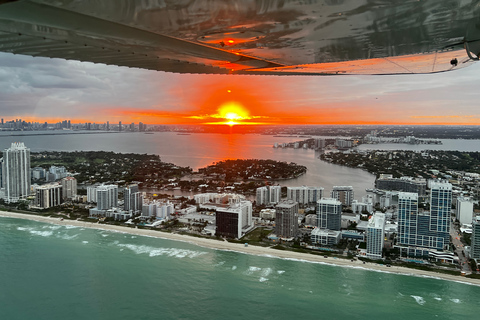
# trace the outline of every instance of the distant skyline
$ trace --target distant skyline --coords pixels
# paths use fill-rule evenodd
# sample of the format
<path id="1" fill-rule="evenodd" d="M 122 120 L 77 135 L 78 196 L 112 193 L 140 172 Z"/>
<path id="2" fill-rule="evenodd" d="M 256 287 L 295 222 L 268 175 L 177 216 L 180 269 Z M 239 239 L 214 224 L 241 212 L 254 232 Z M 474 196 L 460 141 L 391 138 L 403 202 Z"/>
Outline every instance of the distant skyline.
<path id="1" fill-rule="evenodd" d="M 55 122 L 69 119 L 73 122 L 111 122 L 158 124 L 252 123 L 261 124 L 457 124 L 480 125 L 477 90 L 480 68 L 479 62 L 468 68 L 446 73 L 421 75 L 363 76 L 260 76 L 194 75 L 177 74 L 55 59 L 39 58 L 4 53 L 0 53 L 0 93 L 1 117 L 7 120 L 20 118 L 26 121 Z"/>

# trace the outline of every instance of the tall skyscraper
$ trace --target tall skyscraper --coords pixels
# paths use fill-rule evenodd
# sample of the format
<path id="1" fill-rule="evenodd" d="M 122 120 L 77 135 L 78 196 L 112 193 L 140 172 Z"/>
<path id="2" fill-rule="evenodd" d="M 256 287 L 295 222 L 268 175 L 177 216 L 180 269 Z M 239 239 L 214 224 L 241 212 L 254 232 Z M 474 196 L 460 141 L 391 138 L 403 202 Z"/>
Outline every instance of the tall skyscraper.
<path id="1" fill-rule="evenodd" d="M 398 230 L 398 243 L 404 246 L 416 246 L 416 238 L 418 218 L 418 194 L 416 193 L 399 192 L 398 197 L 398 219 L 399 223 Z"/>
<path id="2" fill-rule="evenodd" d="M 367 258 L 378 259 L 382 258 L 383 247 L 384 245 L 385 221 L 385 214 L 380 212 L 376 212 L 373 216 L 371 216 L 368 222 L 367 231 Z"/>
<path id="3" fill-rule="evenodd" d="M 316 214 L 317 212 L 317 227 L 320 229 L 324 229 L 335 230 L 339 231 L 341 227 L 341 222 L 342 204 L 339 200 L 331 198 L 321 198 L 317 203 Z"/>
<path id="4" fill-rule="evenodd" d="M 17 202 L 22 199 L 25 199 L 30 193 L 31 178 L 30 169 L 30 149 L 25 147 L 24 142 L 19 143 L 12 143 L 11 147 L 4 150 L 3 154 L 2 175 L 4 191 L 4 198 L 6 202 Z"/>
<path id="5" fill-rule="evenodd" d="M 430 212 L 419 213 L 418 208 L 418 194 L 399 192 L 398 211 L 399 226 L 398 231 L 398 243 L 402 255 L 424 257 L 428 257 L 430 251 L 441 250 L 447 249 L 449 244 L 450 217 L 452 197 L 452 185 L 448 183 L 442 183 L 436 182 L 431 184 L 430 197 Z"/>
<path id="6" fill-rule="evenodd" d="M 292 238 L 296 237 L 298 229 L 298 215 L 299 207 L 298 203 L 290 200 L 288 200 L 279 203 L 275 208 L 275 233 L 278 237 L 285 238 Z"/>
<path id="7" fill-rule="evenodd" d="M 338 200 L 345 206 L 351 206 L 354 198 L 354 191 L 352 186 L 334 186 L 332 191 L 331 192 L 331 198 L 337 199 Z"/>
<path id="8" fill-rule="evenodd" d="M 66 177 L 61 180 L 62 190 L 62 196 L 64 200 L 66 199 L 70 199 L 76 196 L 77 194 L 77 180 L 73 177 Z"/>
<path id="9" fill-rule="evenodd" d="M 480 216 L 477 216 L 473 218 L 472 225 L 471 246 L 471 251 L 470 258 L 475 259 L 480 259 Z"/>
<path id="10" fill-rule="evenodd" d="M 97 206 L 98 210 L 107 210 L 118 206 L 118 186 L 116 185 L 102 185 L 96 188 L 96 190 Z"/>
<path id="11" fill-rule="evenodd" d="M 444 237 L 444 243 L 448 246 L 449 240 L 449 235 L 451 214 L 452 204 L 452 185 L 449 183 L 434 182 L 431 183 L 430 204 L 430 231 L 434 232 L 438 232 L 440 236 Z"/>
<path id="12" fill-rule="evenodd" d="M 141 192 L 140 192 L 137 184 L 133 184 L 128 186 L 124 189 L 124 210 L 133 214 L 140 214 L 142 210 L 143 201 L 143 197 Z"/>

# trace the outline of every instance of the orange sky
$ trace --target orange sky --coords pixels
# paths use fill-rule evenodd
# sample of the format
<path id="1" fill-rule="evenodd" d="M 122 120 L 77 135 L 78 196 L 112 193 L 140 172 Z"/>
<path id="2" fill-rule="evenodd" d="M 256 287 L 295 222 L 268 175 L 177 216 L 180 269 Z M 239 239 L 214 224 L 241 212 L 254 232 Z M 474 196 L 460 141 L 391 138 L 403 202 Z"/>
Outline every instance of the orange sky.
<path id="1" fill-rule="evenodd" d="M 5 73 L 12 72 L 3 86 L 5 90 L 0 98 L 3 108 L 3 119 L 8 120 L 19 118 L 23 120 L 54 123 L 69 118 L 72 122 L 119 123 L 142 122 L 148 124 L 203 124 L 233 122 L 243 124 L 414 124 L 422 125 L 453 124 L 480 125 L 480 112 L 478 108 L 478 75 L 480 64 L 452 72 L 422 75 L 366 76 L 280 76 L 185 75 L 75 62 L 58 62 L 54 60 L 20 57 L 25 60 L 26 68 L 6 69 Z M 29 77 L 18 78 L 26 71 L 28 66 Z M 45 67 L 49 63 L 48 74 Z"/>

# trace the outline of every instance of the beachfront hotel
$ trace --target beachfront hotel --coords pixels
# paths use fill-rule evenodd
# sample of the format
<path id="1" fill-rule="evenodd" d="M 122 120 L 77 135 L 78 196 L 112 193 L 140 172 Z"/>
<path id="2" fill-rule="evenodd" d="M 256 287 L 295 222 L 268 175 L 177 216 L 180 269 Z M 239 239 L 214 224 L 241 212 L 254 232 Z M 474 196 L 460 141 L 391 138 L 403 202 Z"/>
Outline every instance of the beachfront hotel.
<path id="1" fill-rule="evenodd" d="M 320 229 L 336 230 L 339 231 L 341 227 L 342 204 L 339 200 L 332 198 L 323 198 L 317 202 L 316 212 L 317 214 L 317 227 Z"/>
<path id="2" fill-rule="evenodd" d="M 252 217 L 252 202 L 243 200 L 242 201 L 236 202 L 231 201 L 230 205 L 217 206 L 216 219 L 216 234 L 220 236 L 239 239 L 249 231 L 254 228 L 254 225 Z"/>
<path id="3" fill-rule="evenodd" d="M 471 246 L 470 258 L 475 259 L 480 259 L 480 216 L 477 216 L 473 218 L 472 225 Z"/>
<path id="4" fill-rule="evenodd" d="M 25 146 L 23 142 L 12 143 L 10 148 L 4 150 L 2 162 L 2 186 L 4 193 L 4 199 L 6 203 L 15 202 L 24 199 L 30 194 L 31 179 L 30 166 L 30 149 Z"/>
<path id="5" fill-rule="evenodd" d="M 299 204 L 296 202 L 290 200 L 279 202 L 279 204 L 275 207 L 275 232 L 276 236 L 280 238 L 287 239 L 295 238 L 298 231 L 298 218 Z"/>
<path id="6" fill-rule="evenodd" d="M 371 259 L 381 259 L 383 250 L 384 243 L 385 223 L 385 213 L 377 212 L 371 216 L 368 222 L 367 233 L 367 257 Z"/>
<path id="7" fill-rule="evenodd" d="M 398 217 L 399 221 L 398 236 L 398 246 L 402 256 L 411 256 L 427 258 L 427 257 L 436 258 L 441 256 L 444 260 L 446 253 L 442 251 L 448 249 L 449 241 L 450 220 L 452 197 L 452 185 L 448 183 L 438 182 L 431 183 L 430 198 L 430 212 L 424 212 L 420 213 L 418 209 L 418 194 L 414 193 L 400 192 L 398 196 Z"/>

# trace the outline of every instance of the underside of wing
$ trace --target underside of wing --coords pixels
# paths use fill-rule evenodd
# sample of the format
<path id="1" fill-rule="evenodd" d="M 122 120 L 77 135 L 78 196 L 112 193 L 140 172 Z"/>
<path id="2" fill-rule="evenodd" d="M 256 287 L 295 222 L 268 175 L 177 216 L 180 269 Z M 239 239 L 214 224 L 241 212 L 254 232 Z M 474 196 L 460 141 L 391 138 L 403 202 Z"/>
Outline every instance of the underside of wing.
<path id="1" fill-rule="evenodd" d="M 59 58 L 179 73 L 281 75 L 390 74 L 443 72 L 460 68 L 478 59 L 480 51 L 480 0 L 424 0 L 420 1 L 342 0 L 282 1 L 258 0 L 182 0 L 178 1 L 158 0 L 131 1 L 125 0 L 82 1 L 68 0 L 37 0 L 7 1 L 0 1 L 0 51 L 26 55 Z"/>

